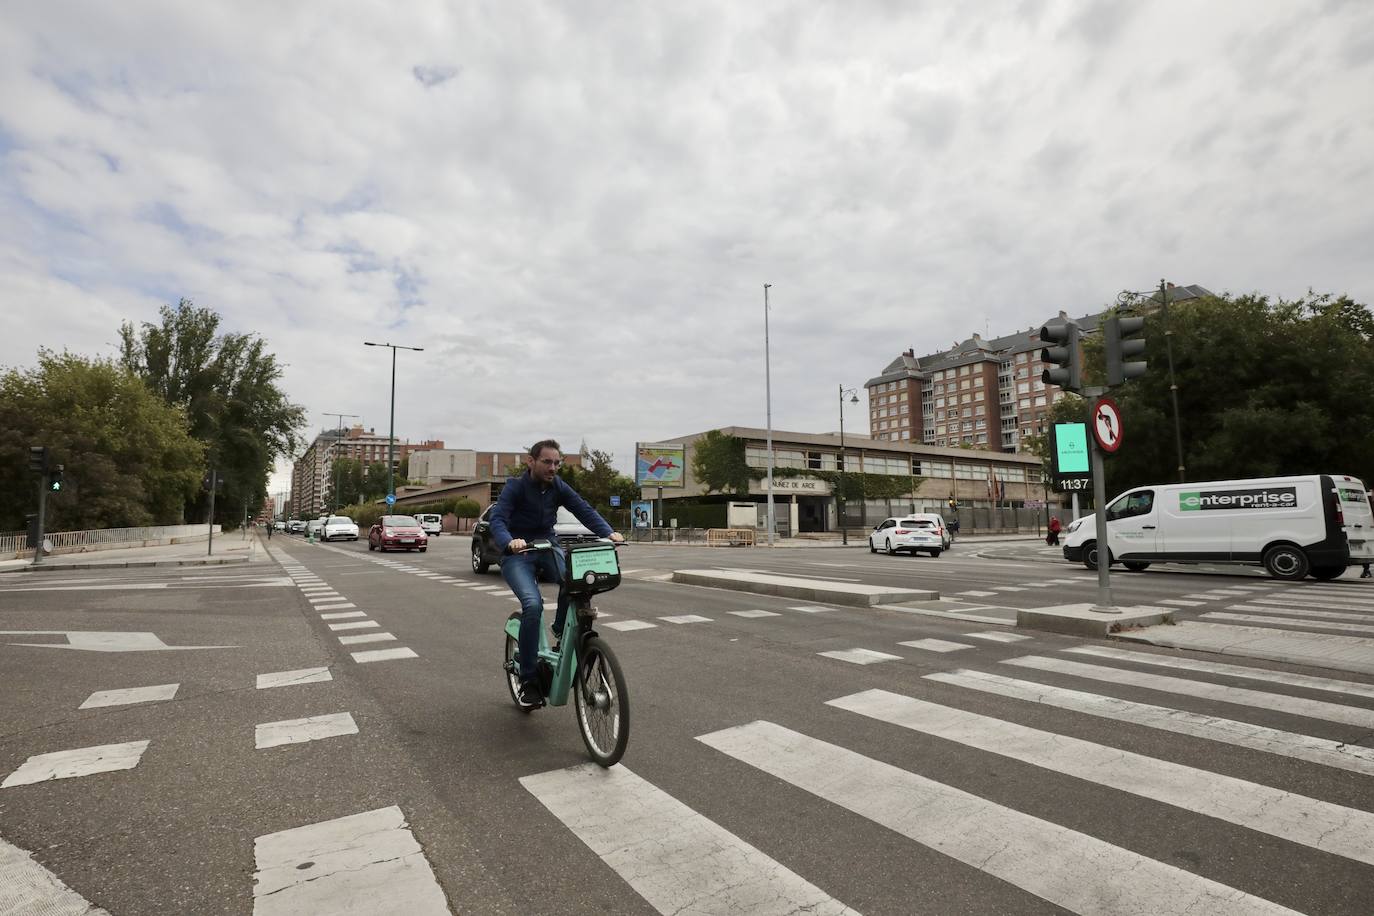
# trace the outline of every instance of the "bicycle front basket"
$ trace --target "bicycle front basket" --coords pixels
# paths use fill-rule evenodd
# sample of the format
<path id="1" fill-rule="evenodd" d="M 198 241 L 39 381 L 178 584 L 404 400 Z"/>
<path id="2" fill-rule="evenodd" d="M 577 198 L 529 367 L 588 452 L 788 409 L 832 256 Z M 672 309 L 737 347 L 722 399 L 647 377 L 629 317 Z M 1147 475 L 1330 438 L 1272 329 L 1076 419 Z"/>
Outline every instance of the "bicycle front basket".
<path id="1" fill-rule="evenodd" d="M 620 584 L 620 573 L 616 548 L 608 544 L 602 543 L 569 547 L 568 553 L 568 591 L 573 594 L 590 594 L 611 590 Z"/>

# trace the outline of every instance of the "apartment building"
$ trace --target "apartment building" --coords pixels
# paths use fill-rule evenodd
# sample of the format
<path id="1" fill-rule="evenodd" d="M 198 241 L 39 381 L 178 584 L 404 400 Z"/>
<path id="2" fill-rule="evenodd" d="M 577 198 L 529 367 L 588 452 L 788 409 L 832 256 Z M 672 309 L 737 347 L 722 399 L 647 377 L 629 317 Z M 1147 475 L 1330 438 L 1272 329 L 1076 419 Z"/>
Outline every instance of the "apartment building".
<path id="1" fill-rule="evenodd" d="M 1063 392 L 1057 387 L 1044 385 L 1040 380 L 1045 364 L 1039 359 L 1043 343 L 1038 339 L 1039 325 L 989 340 L 976 333 L 946 350 L 917 357 L 913 348 L 907 350 L 864 385 L 869 397 L 869 433 L 874 440 L 954 447 L 967 446 L 1005 452 L 1018 452 L 1025 437 L 1042 432 L 1049 407 Z M 1200 286 L 1169 286 L 1166 293 L 1168 305 L 1213 294 Z M 1085 334 L 1098 333 L 1102 316 L 1101 312 L 1074 319 Z M 1146 311 L 1160 307 L 1158 292 L 1140 303 Z M 1069 317 L 1061 310 L 1058 317 Z"/>
<path id="2" fill-rule="evenodd" d="M 365 465 L 379 462 L 385 465 L 389 451 L 393 450 L 387 435 L 378 435 L 375 430 L 357 425 L 341 432 L 336 429 L 322 430 L 293 464 L 291 498 L 293 512 L 302 518 L 311 517 L 330 504 L 333 486 L 332 472 L 335 459 L 347 458 L 359 461 Z M 424 449 L 444 449 L 443 440 L 425 440 L 419 443 L 399 439 L 394 441 L 394 459 L 397 466 L 412 453 Z"/>

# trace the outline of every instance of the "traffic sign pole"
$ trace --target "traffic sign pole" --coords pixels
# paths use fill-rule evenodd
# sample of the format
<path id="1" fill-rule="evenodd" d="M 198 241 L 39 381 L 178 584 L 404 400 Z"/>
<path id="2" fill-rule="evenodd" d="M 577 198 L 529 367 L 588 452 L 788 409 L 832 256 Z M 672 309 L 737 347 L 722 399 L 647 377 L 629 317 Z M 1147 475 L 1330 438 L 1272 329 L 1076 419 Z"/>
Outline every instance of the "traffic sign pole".
<path id="1" fill-rule="evenodd" d="M 37 527 L 38 535 L 33 564 L 35 567 L 41 563 L 44 551 L 46 498 L 50 483 L 46 468 L 41 477 L 39 506 L 38 511 Z"/>

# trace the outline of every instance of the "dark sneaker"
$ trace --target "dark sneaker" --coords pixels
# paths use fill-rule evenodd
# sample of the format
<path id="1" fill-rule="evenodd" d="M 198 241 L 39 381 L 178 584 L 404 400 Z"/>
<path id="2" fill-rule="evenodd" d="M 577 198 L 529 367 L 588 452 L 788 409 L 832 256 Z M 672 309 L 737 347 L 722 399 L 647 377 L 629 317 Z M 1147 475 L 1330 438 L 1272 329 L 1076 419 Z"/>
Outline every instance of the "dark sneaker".
<path id="1" fill-rule="evenodd" d="M 534 680 L 527 680 L 521 682 L 518 694 L 518 703 L 522 709 L 534 709 L 543 705 L 543 697 L 538 682 Z"/>
<path id="2" fill-rule="evenodd" d="M 550 650 L 555 653 L 559 652 L 561 648 L 561 634 L 557 632 L 552 632 L 553 642 Z"/>

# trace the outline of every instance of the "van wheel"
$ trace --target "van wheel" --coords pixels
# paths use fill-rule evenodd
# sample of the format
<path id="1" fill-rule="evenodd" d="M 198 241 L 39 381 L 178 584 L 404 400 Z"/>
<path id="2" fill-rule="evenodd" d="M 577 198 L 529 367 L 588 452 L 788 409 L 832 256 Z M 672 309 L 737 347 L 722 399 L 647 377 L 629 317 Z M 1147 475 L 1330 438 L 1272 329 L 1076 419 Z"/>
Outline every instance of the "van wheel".
<path id="1" fill-rule="evenodd" d="M 1143 571 L 1148 568 L 1150 564 L 1148 562 L 1138 561 L 1123 561 L 1122 565 L 1128 570 L 1136 572 Z"/>
<path id="2" fill-rule="evenodd" d="M 1090 570 L 1096 570 L 1098 567 L 1098 547 L 1095 541 L 1084 545 L 1083 562 L 1086 568 Z M 1112 562 L 1110 555 L 1108 557 L 1108 565 L 1110 566 Z"/>
<path id="3" fill-rule="evenodd" d="M 1279 545 L 1269 549 L 1263 556 L 1263 565 L 1272 577 L 1285 580 L 1302 580 L 1309 572 L 1309 562 L 1304 552 L 1299 548 L 1289 545 Z"/>
<path id="4" fill-rule="evenodd" d="M 1329 581 L 1340 577 L 1346 570 L 1346 566 L 1313 566 L 1310 571 L 1312 577 L 1321 581 Z"/>

